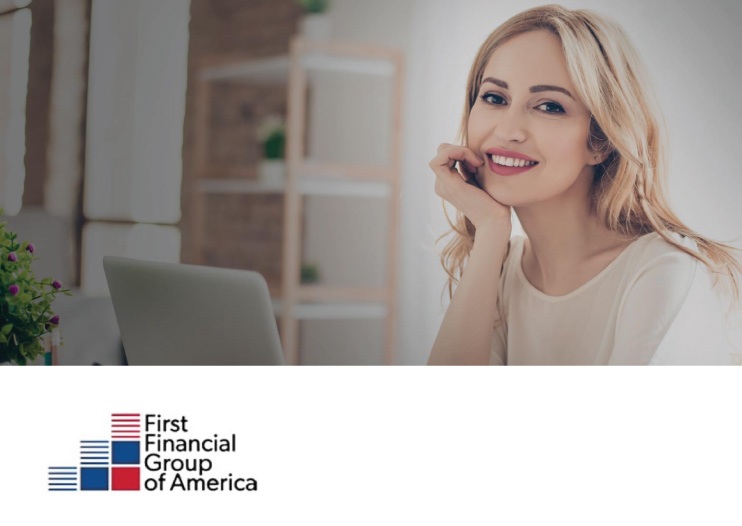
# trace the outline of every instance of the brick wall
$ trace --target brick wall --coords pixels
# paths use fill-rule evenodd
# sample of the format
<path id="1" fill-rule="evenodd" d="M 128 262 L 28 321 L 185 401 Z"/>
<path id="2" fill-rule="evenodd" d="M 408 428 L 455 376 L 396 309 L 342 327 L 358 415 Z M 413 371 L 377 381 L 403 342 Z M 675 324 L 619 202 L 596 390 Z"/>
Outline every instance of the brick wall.
<path id="1" fill-rule="evenodd" d="M 191 9 L 188 88 L 184 135 L 183 164 L 182 261 L 186 263 L 197 262 L 213 266 L 254 270 L 264 275 L 271 288 L 280 287 L 283 220 L 283 194 L 209 195 L 205 198 L 204 246 L 197 246 L 192 234 L 196 218 L 192 212 L 196 177 L 193 160 L 195 95 L 195 67 L 205 61 L 228 61 L 235 58 L 259 58 L 288 53 L 290 37 L 296 33 L 301 11 L 295 0 L 192 0 Z M 227 173 L 244 177 L 257 177 L 257 168 L 263 152 L 255 138 L 255 130 L 263 116 L 272 113 L 286 114 L 286 88 L 262 87 L 224 82 L 212 83 L 210 102 L 211 114 L 207 158 L 217 175 Z"/>
<path id="2" fill-rule="evenodd" d="M 243 83 L 211 82 L 210 127 L 207 155 L 208 163 L 214 170 L 202 175 L 210 177 L 214 176 L 231 175 L 252 178 L 258 177 L 257 168 L 262 156 L 262 147 L 255 135 L 256 128 L 265 116 L 273 113 L 286 115 L 286 88 L 271 86 L 256 86 Z"/>

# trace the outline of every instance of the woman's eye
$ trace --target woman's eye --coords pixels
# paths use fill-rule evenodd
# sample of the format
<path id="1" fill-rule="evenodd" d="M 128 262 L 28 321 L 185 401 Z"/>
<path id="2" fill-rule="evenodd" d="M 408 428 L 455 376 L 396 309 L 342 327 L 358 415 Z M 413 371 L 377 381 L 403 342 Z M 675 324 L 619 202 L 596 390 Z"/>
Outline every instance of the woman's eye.
<path id="1" fill-rule="evenodd" d="M 488 101 L 487 99 L 490 97 L 494 97 L 498 99 L 503 99 L 500 96 L 492 93 L 486 93 L 480 97 L 481 99 L 490 104 L 496 104 L 498 103 L 493 103 Z"/>
<path id="2" fill-rule="evenodd" d="M 558 104 L 551 102 L 542 103 L 542 104 L 536 107 L 540 108 L 542 106 L 550 106 L 557 109 L 552 111 L 546 110 L 541 110 L 546 112 L 547 113 L 565 113 L 563 108 Z"/>
<path id="3" fill-rule="evenodd" d="M 543 106 L 547 106 L 552 109 L 539 110 L 548 114 L 556 114 L 565 113 L 564 109 L 558 104 L 553 102 L 545 102 L 536 107 L 540 108 Z M 488 99 L 493 98 L 501 100 L 505 100 L 501 96 L 491 93 L 487 93 L 479 97 L 484 101 L 489 104 L 496 105 L 503 105 L 497 101 L 492 102 Z"/>

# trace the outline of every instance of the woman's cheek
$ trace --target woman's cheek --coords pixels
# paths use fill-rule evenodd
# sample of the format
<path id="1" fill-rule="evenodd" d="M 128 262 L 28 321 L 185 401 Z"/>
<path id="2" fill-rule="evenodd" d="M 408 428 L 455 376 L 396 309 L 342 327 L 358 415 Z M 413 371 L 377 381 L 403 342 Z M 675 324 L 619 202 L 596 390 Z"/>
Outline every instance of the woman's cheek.
<path id="1" fill-rule="evenodd" d="M 583 151 L 586 144 L 587 138 L 584 134 L 568 129 L 564 129 L 559 133 L 555 133 L 543 142 L 544 146 L 544 151 L 550 152 L 552 160 L 564 165 L 580 164 L 583 157 Z"/>
<path id="2" fill-rule="evenodd" d="M 482 115 L 482 112 L 478 110 L 476 106 L 475 106 L 470 113 L 468 127 L 468 132 L 471 144 L 475 141 L 482 143 L 481 142 L 486 135 L 490 133 L 495 123 L 493 121 L 491 116 Z"/>

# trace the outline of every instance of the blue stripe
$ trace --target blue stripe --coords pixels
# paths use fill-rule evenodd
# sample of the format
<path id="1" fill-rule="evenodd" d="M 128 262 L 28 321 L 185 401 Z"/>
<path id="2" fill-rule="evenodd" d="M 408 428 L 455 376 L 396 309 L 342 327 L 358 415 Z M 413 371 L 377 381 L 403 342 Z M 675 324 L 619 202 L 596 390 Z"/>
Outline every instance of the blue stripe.
<path id="1" fill-rule="evenodd" d="M 77 491 L 77 489 L 75 488 L 49 488 L 49 491 Z"/>
<path id="2" fill-rule="evenodd" d="M 75 477 L 49 477 L 49 480 L 77 480 L 77 478 Z"/>
<path id="3" fill-rule="evenodd" d="M 106 443 L 109 441 L 105 440 L 81 440 L 82 443 Z"/>
<path id="4" fill-rule="evenodd" d="M 49 469 L 78 469 L 75 467 L 49 467 Z"/>

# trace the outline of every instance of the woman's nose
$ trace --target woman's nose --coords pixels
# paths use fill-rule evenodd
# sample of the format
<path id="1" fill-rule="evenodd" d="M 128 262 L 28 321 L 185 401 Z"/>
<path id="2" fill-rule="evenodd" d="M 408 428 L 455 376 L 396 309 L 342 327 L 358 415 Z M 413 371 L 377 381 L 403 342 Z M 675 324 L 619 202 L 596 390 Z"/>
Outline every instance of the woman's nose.
<path id="1" fill-rule="evenodd" d="M 522 142 L 526 139 L 527 135 L 525 128 L 525 124 L 524 115 L 519 110 L 515 110 L 511 107 L 500 113 L 500 117 L 495 123 L 493 131 L 494 135 L 500 143 L 514 142 Z"/>

